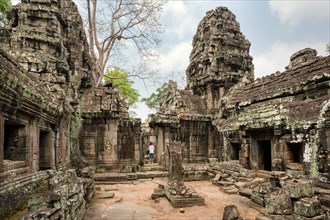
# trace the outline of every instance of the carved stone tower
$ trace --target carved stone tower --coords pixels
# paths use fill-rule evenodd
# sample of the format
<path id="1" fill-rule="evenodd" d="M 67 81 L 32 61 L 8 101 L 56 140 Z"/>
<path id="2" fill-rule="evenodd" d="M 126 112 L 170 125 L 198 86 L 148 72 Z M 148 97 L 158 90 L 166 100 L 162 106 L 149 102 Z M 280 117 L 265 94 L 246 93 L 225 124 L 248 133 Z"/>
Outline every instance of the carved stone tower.
<path id="1" fill-rule="evenodd" d="M 214 10 L 208 11 L 203 19 L 198 25 L 197 32 L 193 39 L 193 48 L 190 55 L 190 64 L 186 70 L 187 78 L 187 89 L 191 89 L 194 94 L 206 97 L 208 110 L 216 113 L 221 106 L 220 100 L 231 87 L 243 79 L 250 81 L 254 79 L 252 58 L 249 54 L 250 43 L 240 31 L 240 27 L 234 14 L 225 7 L 219 7 Z"/>

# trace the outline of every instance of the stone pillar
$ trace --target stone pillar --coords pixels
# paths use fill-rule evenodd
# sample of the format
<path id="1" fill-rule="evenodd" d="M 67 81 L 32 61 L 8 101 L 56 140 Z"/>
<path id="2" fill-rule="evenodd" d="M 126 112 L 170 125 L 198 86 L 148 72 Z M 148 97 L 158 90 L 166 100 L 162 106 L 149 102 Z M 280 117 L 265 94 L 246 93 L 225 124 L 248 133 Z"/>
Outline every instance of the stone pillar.
<path id="1" fill-rule="evenodd" d="M 166 157 L 165 159 L 166 152 L 164 150 L 164 132 L 163 128 L 158 127 L 160 128 L 158 128 L 158 133 L 156 146 L 158 154 L 158 163 L 163 165 L 166 166 Z"/>
<path id="2" fill-rule="evenodd" d="M 3 165 L 4 151 L 4 119 L 1 113 L 0 114 L 0 173 L 4 171 Z"/>
<path id="3" fill-rule="evenodd" d="M 29 169 L 31 172 L 35 172 L 39 170 L 39 137 L 40 133 L 38 125 L 38 119 L 32 119 L 34 120 L 30 120 L 28 127 L 27 125 L 27 129 L 28 143 L 27 141 L 28 154 L 27 156 Z"/>
<path id="4" fill-rule="evenodd" d="M 249 146 L 248 139 L 243 139 L 243 143 L 241 145 L 241 149 L 239 153 L 239 161 L 240 165 L 241 165 L 246 168 L 250 167 L 249 166 Z"/>
<path id="5" fill-rule="evenodd" d="M 182 151 L 183 145 L 180 143 L 175 142 L 171 142 L 167 147 L 170 160 L 169 173 L 168 186 L 169 186 L 171 190 L 175 190 L 178 192 L 180 192 L 184 186 L 184 176 L 183 174 L 184 172 L 182 164 Z"/>
<path id="6" fill-rule="evenodd" d="M 141 145 L 141 119 L 134 119 L 134 160 L 137 164 L 137 162 L 142 162 L 143 159 L 142 158 L 143 152 L 141 152 L 141 149 L 144 149 L 140 147 Z"/>
<path id="7" fill-rule="evenodd" d="M 56 169 L 56 156 L 55 154 L 56 150 L 55 152 L 56 144 L 55 145 L 56 137 L 56 133 L 54 131 L 50 131 L 50 142 L 51 150 L 50 148 L 51 159 L 50 164 L 52 169 Z"/>

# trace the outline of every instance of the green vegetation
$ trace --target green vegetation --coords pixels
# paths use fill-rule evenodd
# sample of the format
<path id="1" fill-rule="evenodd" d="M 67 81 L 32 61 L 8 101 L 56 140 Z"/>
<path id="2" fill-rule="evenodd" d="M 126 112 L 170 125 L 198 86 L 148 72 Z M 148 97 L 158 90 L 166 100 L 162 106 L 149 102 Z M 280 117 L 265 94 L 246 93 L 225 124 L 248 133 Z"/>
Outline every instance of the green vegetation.
<path id="1" fill-rule="evenodd" d="M 326 51 L 328 54 L 329 56 L 330 54 L 330 44 L 327 44 L 326 47 Z"/>
<path id="2" fill-rule="evenodd" d="M 129 75 L 130 74 L 126 72 L 122 69 L 118 67 L 114 68 L 114 69 L 107 71 L 107 74 L 103 76 L 105 81 L 110 81 L 114 84 L 113 85 L 118 87 L 120 97 L 124 99 L 128 104 L 130 106 L 134 107 L 139 99 L 140 95 L 138 91 L 134 88 L 133 87 L 134 81 L 128 79 Z"/>
<path id="3" fill-rule="evenodd" d="M 10 11 L 11 7 L 11 0 L 0 0 L 0 22 L 2 21 L 6 12 Z"/>
<path id="4" fill-rule="evenodd" d="M 152 93 L 150 97 L 144 98 L 141 99 L 142 102 L 146 102 L 145 103 L 149 108 L 154 109 L 158 108 L 160 106 L 162 98 L 165 94 L 167 92 L 168 86 L 168 82 L 165 82 L 162 86 L 157 89 L 155 93 Z M 175 84 L 177 84 L 176 81 Z"/>

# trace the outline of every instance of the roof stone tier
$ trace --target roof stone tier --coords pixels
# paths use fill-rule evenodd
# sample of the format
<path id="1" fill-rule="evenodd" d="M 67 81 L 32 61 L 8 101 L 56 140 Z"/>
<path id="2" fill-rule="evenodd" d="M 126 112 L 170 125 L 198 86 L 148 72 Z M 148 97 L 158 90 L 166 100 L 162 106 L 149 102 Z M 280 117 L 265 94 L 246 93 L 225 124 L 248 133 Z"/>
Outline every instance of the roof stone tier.
<path id="1" fill-rule="evenodd" d="M 214 10 L 208 11 L 205 16 L 199 24 L 192 44 L 193 48 L 190 55 L 190 64 L 186 70 L 187 78 L 187 88 L 193 90 L 194 94 L 201 94 L 201 86 L 204 87 L 209 83 L 228 88 L 237 83 L 240 79 L 244 77 L 249 80 L 253 80 L 254 76 L 253 74 L 254 68 L 252 61 L 252 57 L 249 54 L 250 43 L 241 32 L 239 23 L 236 21 L 236 17 L 227 7 L 219 7 Z"/>
<path id="2" fill-rule="evenodd" d="M 258 128 L 266 125 L 270 126 L 279 126 L 286 122 L 291 125 L 308 127 L 316 124 L 319 119 L 322 109 L 329 101 L 330 97 L 329 92 L 330 84 L 330 56 L 324 57 L 317 57 L 314 49 L 307 48 L 297 52 L 291 56 L 289 65 L 286 71 L 273 74 L 256 80 L 251 84 L 239 86 L 238 84 L 230 89 L 226 96 L 222 100 L 222 110 L 220 116 L 221 119 L 215 122 L 222 130 L 234 130 L 242 126 Z"/>
<path id="3" fill-rule="evenodd" d="M 92 71 L 96 68 L 89 55 L 88 49 L 88 45 L 81 18 L 76 5 L 70 0 L 61 1 L 57 0 L 23 0 L 18 5 L 14 6 L 4 21 L 5 25 L 1 31 L 0 46 L 13 57 L 24 69 L 30 75 L 34 75 L 36 79 L 47 83 L 57 95 L 59 99 L 65 97 L 69 97 L 73 101 L 79 99 L 79 94 L 92 86 L 93 80 Z"/>

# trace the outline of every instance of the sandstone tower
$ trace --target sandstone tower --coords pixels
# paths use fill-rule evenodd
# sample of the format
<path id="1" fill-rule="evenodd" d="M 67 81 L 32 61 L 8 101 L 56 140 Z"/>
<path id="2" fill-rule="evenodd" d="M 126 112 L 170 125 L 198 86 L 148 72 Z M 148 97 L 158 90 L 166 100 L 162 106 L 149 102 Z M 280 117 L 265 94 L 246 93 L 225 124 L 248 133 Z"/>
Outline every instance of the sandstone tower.
<path id="1" fill-rule="evenodd" d="M 190 55 L 190 63 L 186 71 L 187 77 L 187 88 L 192 90 L 194 94 L 206 97 L 208 110 L 215 111 L 220 108 L 220 99 L 225 95 L 229 88 L 236 84 L 241 79 L 254 80 L 252 58 L 249 54 L 250 43 L 241 32 L 239 23 L 236 20 L 236 16 L 229 10 L 225 7 L 219 7 L 214 10 L 208 11 L 205 16 L 199 24 L 192 43 L 193 48 Z"/>

